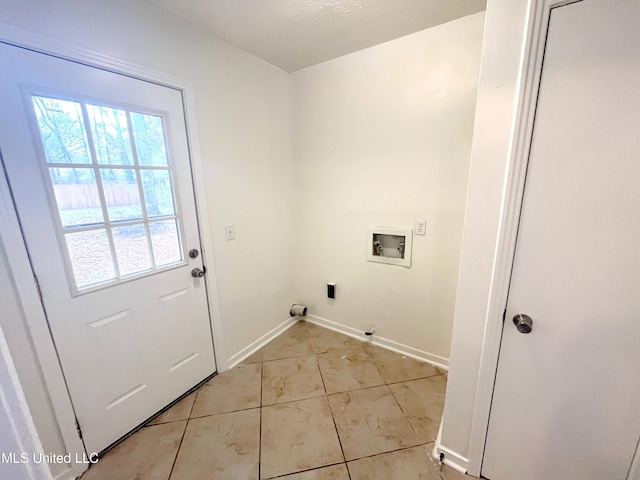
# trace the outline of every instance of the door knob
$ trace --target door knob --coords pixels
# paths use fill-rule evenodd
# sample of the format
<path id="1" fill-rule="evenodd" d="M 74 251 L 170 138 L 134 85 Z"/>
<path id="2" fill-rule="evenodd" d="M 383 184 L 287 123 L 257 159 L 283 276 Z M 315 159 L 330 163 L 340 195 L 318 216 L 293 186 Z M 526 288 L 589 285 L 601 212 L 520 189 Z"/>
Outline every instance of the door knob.
<path id="1" fill-rule="evenodd" d="M 518 314 L 513 317 L 513 321 L 517 328 L 520 333 L 527 334 L 531 332 L 532 330 L 533 321 L 531 317 L 525 314 Z"/>
<path id="2" fill-rule="evenodd" d="M 205 274 L 205 272 L 199 268 L 193 268 L 191 272 L 191 276 L 195 278 L 200 278 L 204 276 Z"/>

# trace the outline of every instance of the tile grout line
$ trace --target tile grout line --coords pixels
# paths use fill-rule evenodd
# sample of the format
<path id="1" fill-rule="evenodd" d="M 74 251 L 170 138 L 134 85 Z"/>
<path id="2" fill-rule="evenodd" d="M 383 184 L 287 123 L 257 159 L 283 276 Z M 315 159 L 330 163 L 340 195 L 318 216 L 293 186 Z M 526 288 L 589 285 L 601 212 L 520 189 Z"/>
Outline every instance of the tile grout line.
<path id="1" fill-rule="evenodd" d="M 297 358 L 314 355 L 316 353 L 314 352 L 310 352 L 312 353 L 299 354 L 288 356 L 287 356 L 280 358 L 274 358 L 263 360 L 263 362 L 261 363 L 267 362 L 271 362 L 276 361 L 289 359 L 293 358 Z"/>
<path id="2" fill-rule="evenodd" d="M 409 425 L 419 443 L 421 442 L 421 439 L 419 434 L 417 430 L 414 426 L 409 420 L 410 417 L 407 410 L 406 412 L 391 388 L 387 385 L 392 396 L 396 402 L 404 416 L 405 419 Z"/>
<path id="3" fill-rule="evenodd" d="M 384 380 L 385 384 L 389 385 L 393 384 L 400 383 L 427 378 L 431 378 L 437 376 L 445 376 L 445 373 L 440 373 L 437 367 L 432 364 L 428 362 L 415 359 L 408 357 L 410 359 L 417 361 L 417 362 L 426 364 L 432 367 L 436 372 L 435 374 L 426 376 L 422 376 L 417 378 L 398 381 L 387 381 L 382 373 L 378 368 L 378 361 L 373 353 L 365 346 L 365 352 L 370 361 L 374 364 L 379 373 L 380 377 Z M 391 352 L 402 356 L 404 360 L 405 356 L 403 354 L 382 347 L 378 347 L 386 352 Z"/>
<path id="4" fill-rule="evenodd" d="M 421 443 L 417 445 L 410 446 L 398 448 L 393 450 L 378 453 L 357 458 L 349 461 L 352 462 L 359 461 L 359 460 L 372 458 L 380 456 L 408 450 L 420 447 L 424 447 L 429 444 L 434 442 L 427 442 L 425 443 Z M 432 458 L 425 450 L 425 453 L 430 461 Z"/>
<path id="5" fill-rule="evenodd" d="M 334 427 L 339 443 L 343 457 L 345 466 L 347 468 L 347 472 L 350 480 L 351 476 L 348 467 L 344 450 L 340 436 L 338 431 L 336 422 L 328 397 L 329 396 L 327 392 L 322 370 L 320 369 L 317 354 L 316 356 L 316 364 L 320 373 L 320 376 L 323 383 L 323 387 L 325 391 L 325 397 L 331 416 Z"/>
<path id="6" fill-rule="evenodd" d="M 316 366 L 322 382 L 324 393 L 315 397 L 311 397 L 306 399 L 291 400 L 291 401 L 272 404 L 271 406 L 280 405 L 284 405 L 305 400 L 309 400 L 313 398 L 317 398 L 324 397 L 331 413 L 332 419 L 341 450 L 344 460 L 344 454 L 333 416 L 328 401 L 328 397 L 322 373 L 318 363 L 318 356 L 316 352 L 316 348 L 313 342 L 313 338 L 308 329 L 308 325 L 306 321 L 302 320 L 304 324 L 309 340 L 312 352 L 306 355 L 299 355 L 291 357 L 286 357 L 282 359 L 274 359 L 268 361 L 276 361 L 294 358 L 309 357 L 313 356 L 315 359 Z M 321 466 L 311 469 L 288 473 L 284 475 L 280 475 L 276 477 L 269 477 L 272 479 L 281 478 L 293 474 L 309 471 L 317 470 L 328 466 L 346 464 L 347 461 L 334 464 Z M 261 405 L 262 403 L 262 397 L 261 399 Z"/>
<path id="7" fill-rule="evenodd" d="M 347 475 L 349 476 L 349 480 L 351 480 L 351 472 L 349 472 L 349 465 L 347 465 L 347 458 L 344 453 L 344 448 L 342 445 L 342 441 L 340 438 L 340 433 L 338 433 L 338 425 L 336 424 L 336 420 L 331 409 L 331 404 L 329 401 L 329 394 L 327 391 L 327 386 L 324 381 L 324 376 L 320 367 L 320 363 L 318 360 L 318 353 L 315 354 L 316 360 L 316 365 L 318 368 L 318 372 L 320 372 L 320 378 L 322 381 L 322 388 L 324 388 L 324 398 L 326 399 L 327 405 L 331 414 L 331 420 L 333 423 L 333 427 L 336 432 L 336 437 L 338 437 L 338 445 L 340 445 L 340 452 L 342 452 L 342 458 L 344 461 L 344 465 L 347 470 Z M 305 324 L 307 328 L 307 333 L 308 331 L 311 338 L 311 332 L 309 332 L 309 327 L 306 321 Z M 315 351 L 315 346 L 313 343 L 313 336 L 311 339 L 311 343 Z"/>
<path id="8" fill-rule="evenodd" d="M 367 386 L 358 388 L 330 393 L 326 392 L 326 387 L 324 383 L 324 379 L 322 376 L 322 370 L 319 368 L 322 380 L 325 387 L 325 393 L 314 397 L 312 397 L 294 400 L 290 400 L 283 402 L 266 405 L 263 405 L 266 407 L 278 405 L 283 405 L 313 398 L 318 398 L 322 396 L 329 396 L 365 390 L 385 386 L 389 386 L 431 378 L 435 376 L 425 377 L 420 377 L 415 379 L 383 384 Z M 257 407 L 240 408 L 240 409 L 203 415 L 199 415 L 191 418 L 206 418 L 206 417 L 218 415 L 226 413 L 233 413 L 262 407 L 262 395 L 261 398 L 261 405 Z M 300 358 L 298 357 L 290 357 L 281 360 L 285 360 L 291 358 Z M 315 356 L 317 360 L 317 354 L 316 354 L 306 356 Z M 164 422 L 163 424 L 168 423 L 172 423 L 170 422 Z M 269 361 L 265 363 L 272 362 Z"/>
<path id="9" fill-rule="evenodd" d="M 197 399 L 201 387 L 195 391 L 195 395 L 194 400 L 191 406 L 184 430 L 179 443 L 169 475 L 168 480 L 170 480 L 174 470 L 180 450 L 181 450 L 182 445 L 189 423 L 191 419 L 191 415 Z"/>
<path id="10" fill-rule="evenodd" d="M 292 475 L 297 475 L 303 473 L 311 472 L 323 469 L 325 468 L 337 466 L 345 464 L 345 462 L 334 463 L 330 464 L 298 471 L 296 472 L 288 473 L 274 477 L 270 477 L 263 480 L 277 480 L 285 478 Z"/>
<path id="11" fill-rule="evenodd" d="M 244 408 L 242 408 L 235 410 L 223 411 L 214 413 L 206 414 L 190 417 L 192 419 L 196 419 L 205 418 L 213 416 L 223 415 L 229 413 L 236 413 L 254 409 L 258 408 L 262 408 L 261 407 L 260 405 L 256 406 Z"/>
<path id="12" fill-rule="evenodd" d="M 324 376 L 319 364 L 318 353 L 315 354 L 316 364 L 323 384 L 323 388 L 325 392 L 324 396 L 327 402 L 336 434 L 341 450 L 343 457 L 345 467 L 347 470 L 347 474 L 350 480 L 351 480 L 351 475 L 348 466 L 341 439 L 338 431 L 337 426 L 333 412 L 328 398 L 329 394 L 327 391 Z M 305 324 L 310 336 L 313 349 L 316 350 L 316 347 L 313 341 L 313 337 L 310 332 L 308 327 L 308 323 L 306 321 Z M 328 353 L 327 351 L 320 353 Z"/>
<path id="13" fill-rule="evenodd" d="M 427 379 L 434 378 L 442 375 L 438 374 L 434 374 L 436 375 L 423 376 L 415 378 L 404 380 L 399 381 L 385 382 L 388 385 L 394 385 L 402 383 L 406 383 Z"/>
<path id="14" fill-rule="evenodd" d="M 388 386 L 389 383 L 387 381 L 381 370 L 378 367 L 378 362 L 375 357 L 369 350 L 366 346 L 364 349 L 365 350 L 365 354 L 370 362 L 373 364 L 381 379 L 383 380 L 384 384 Z"/>
<path id="15" fill-rule="evenodd" d="M 405 382 L 397 382 L 393 384 L 382 384 L 369 386 L 347 390 L 331 393 L 327 393 L 327 396 L 331 396 L 348 393 L 353 392 L 359 392 L 364 390 L 377 388 L 382 387 L 388 387 L 391 385 L 396 385 L 402 383 L 407 383 Z M 289 402 L 283 402 L 283 404 L 286 403 L 291 403 Z M 426 378 L 432 378 L 430 377 L 423 377 Z"/>
<path id="16" fill-rule="evenodd" d="M 390 451 L 363 457 L 360 458 L 369 458 L 394 452 L 427 445 L 432 442 L 422 443 L 419 435 L 415 427 L 409 421 L 409 415 L 405 411 L 390 387 L 391 385 L 395 385 L 433 378 L 441 375 L 447 382 L 448 379 L 436 369 L 436 374 L 427 376 L 392 382 L 386 380 L 378 368 L 377 361 L 374 356 L 370 352 L 366 352 L 371 362 L 375 366 L 384 382 L 384 386 L 386 386 L 403 414 L 415 436 L 418 443 L 417 445 L 402 448 Z M 429 461 L 433 464 L 433 459 L 429 453 L 425 451 Z M 447 480 L 442 477 L 441 472 L 436 470 L 440 480 Z M 373 387 L 366 387 L 358 390 L 363 390 L 367 388 L 376 388 L 375 386 Z"/>

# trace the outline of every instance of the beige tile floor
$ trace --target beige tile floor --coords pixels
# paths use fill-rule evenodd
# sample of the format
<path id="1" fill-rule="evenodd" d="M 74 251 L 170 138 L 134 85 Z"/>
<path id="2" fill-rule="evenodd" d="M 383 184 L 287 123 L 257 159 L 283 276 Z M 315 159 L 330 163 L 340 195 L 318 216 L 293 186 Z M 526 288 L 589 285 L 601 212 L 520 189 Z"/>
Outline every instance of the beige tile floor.
<path id="1" fill-rule="evenodd" d="M 145 479 L 172 480 L 263 480 L 275 478 L 290 480 L 461 480 L 466 477 L 433 460 L 430 456 L 442 414 L 447 375 L 430 365 L 308 323 L 300 321 L 238 366 L 215 377 L 107 453 L 83 475 L 82 480 L 141 480 Z"/>

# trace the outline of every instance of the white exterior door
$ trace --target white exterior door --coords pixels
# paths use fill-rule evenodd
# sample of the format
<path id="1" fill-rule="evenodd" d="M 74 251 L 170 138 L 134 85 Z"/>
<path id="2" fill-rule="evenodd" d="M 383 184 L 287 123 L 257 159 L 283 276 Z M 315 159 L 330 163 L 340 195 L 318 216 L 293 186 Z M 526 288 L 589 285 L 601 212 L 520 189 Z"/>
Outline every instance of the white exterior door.
<path id="1" fill-rule="evenodd" d="M 482 470 L 482 475 L 491 480 L 626 480 L 640 434 L 640 111 L 640 6 L 636 0 L 586 0 L 552 9 L 548 33 L 513 271 Z M 520 333 L 512 320 L 517 314 L 527 314 L 533 321 L 531 334 Z"/>
<path id="2" fill-rule="evenodd" d="M 203 269 L 202 255 L 190 259 L 189 250 L 200 250 L 200 245 L 181 92 L 158 85 L 0 43 L 0 149 L 33 268 L 41 290 L 43 303 L 87 451 L 99 452 L 216 370 L 204 278 L 190 275 L 193 268 Z"/>

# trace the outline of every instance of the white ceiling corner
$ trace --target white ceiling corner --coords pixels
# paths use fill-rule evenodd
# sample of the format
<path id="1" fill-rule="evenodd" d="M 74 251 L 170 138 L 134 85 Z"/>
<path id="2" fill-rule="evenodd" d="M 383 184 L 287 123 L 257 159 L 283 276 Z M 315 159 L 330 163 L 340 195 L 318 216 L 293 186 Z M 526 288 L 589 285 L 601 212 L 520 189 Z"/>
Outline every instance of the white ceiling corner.
<path id="1" fill-rule="evenodd" d="M 487 0 L 187 0 L 149 0 L 169 12 L 202 27 L 229 42 L 287 71 L 291 72 L 450 21 L 484 10 Z"/>

